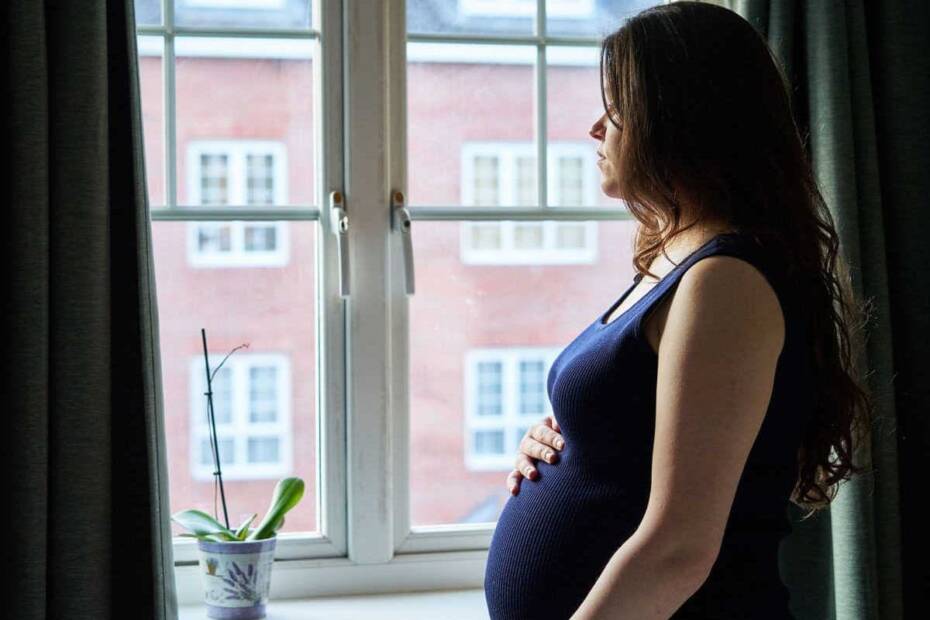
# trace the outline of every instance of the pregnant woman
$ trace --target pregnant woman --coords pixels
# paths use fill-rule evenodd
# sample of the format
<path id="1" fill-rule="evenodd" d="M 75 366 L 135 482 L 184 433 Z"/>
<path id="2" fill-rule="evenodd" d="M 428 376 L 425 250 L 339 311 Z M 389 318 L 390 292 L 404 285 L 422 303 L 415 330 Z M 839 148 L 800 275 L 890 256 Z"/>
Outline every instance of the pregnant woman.
<path id="1" fill-rule="evenodd" d="M 645 620 L 675 618 L 751 619 L 790 618 L 788 592 L 778 572 L 778 545 L 790 531 L 789 500 L 810 514 L 829 505 L 840 482 L 861 471 L 850 458 L 871 418 L 871 403 L 855 365 L 863 306 L 853 297 L 831 216 L 818 190 L 793 118 L 786 83 L 762 37 L 739 15 L 715 5 L 681 2 L 652 8 L 633 17 L 601 44 L 601 86 L 605 111 L 589 132 L 597 142 L 602 191 L 625 202 L 637 223 L 633 264 L 637 273 L 628 289 L 561 351 L 548 374 L 547 389 L 554 415 L 529 429 L 508 482 L 512 492 L 496 524 L 486 565 L 485 592 L 491 620 L 600 619 Z"/>

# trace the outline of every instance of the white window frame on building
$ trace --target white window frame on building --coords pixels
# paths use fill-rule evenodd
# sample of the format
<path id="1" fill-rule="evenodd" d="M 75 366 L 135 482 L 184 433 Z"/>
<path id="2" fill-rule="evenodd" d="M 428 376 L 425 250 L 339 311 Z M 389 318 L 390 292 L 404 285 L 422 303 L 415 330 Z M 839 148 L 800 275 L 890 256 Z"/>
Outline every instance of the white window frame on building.
<path id="1" fill-rule="evenodd" d="M 531 18 L 537 14 L 537 4 L 535 0 L 458 0 L 459 13 L 463 16 L 472 17 L 524 17 Z M 593 15 L 595 0 L 546 0 L 546 11 L 551 17 L 568 18 L 589 18 Z"/>
<path id="2" fill-rule="evenodd" d="M 287 158 L 284 144 L 277 141 L 238 139 L 218 139 L 214 140 L 192 140 L 187 143 L 186 153 L 188 198 L 192 204 L 210 208 L 218 208 L 241 205 L 259 209 L 287 203 Z M 238 221 L 191 222 L 187 226 L 187 253 L 189 264 L 194 267 L 280 267 L 287 264 L 289 257 L 288 225 L 283 221 Z M 210 200 L 204 195 L 203 156 L 225 157 L 225 182 L 226 195 L 220 200 Z M 249 157 L 271 158 L 271 192 L 265 200 L 255 201 L 250 193 Z M 273 235 L 274 249 L 249 249 L 249 235 L 259 233 Z M 226 248 L 206 250 L 201 245 L 202 236 L 211 236 Z"/>
<path id="3" fill-rule="evenodd" d="M 597 222 L 592 220 L 578 222 L 550 220 L 542 221 L 505 221 L 464 221 L 460 227 L 460 259 L 464 264 L 485 265 L 592 264 L 597 258 Z M 537 146 L 531 142 L 504 142 L 484 141 L 463 143 L 461 151 L 461 197 L 463 206 L 492 207 L 524 207 L 538 204 L 535 188 Z M 577 142 L 550 142 L 548 146 L 547 175 L 548 196 L 552 205 L 570 208 L 594 205 L 597 199 L 598 177 L 594 147 L 590 144 Z M 580 161 L 580 200 L 575 204 L 563 204 L 564 178 L 562 163 L 567 160 Z M 478 162 L 482 159 L 496 161 L 497 196 L 482 196 L 478 186 Z M 524 187 L 524 179 L 518 172 L 521 160 L 532 162 L 531 177 L 535 189 L 528 193 Z M 475 240 L 480 233 L 497 239 L 497 247 L 488 248 L 477 247 Z M 582 243 L 566 247 L 560 240 L 571 231 L 579 231 Z M 535 234 L 540 241 L 528 247 L 521 247 L 521 232 L 527 235 Z"/>
<path id="4" fill-rule="evenodd" d="M 473 471 L 506 471 L 511 469 L 521 440 L 527 428 L 552 412 L 546 389 L 547 377 L 552 364 L 559 353 L 559 348 L 535 347 L 517 347 L 472 349 L 466 352 L 465 365 L 465 415 L 464 450 L 466 467 Z M 522 366 L 526 363 L 542 363 L 541 380 L 541 392 L 530 397 L 541 403 L 541 407 L 528 408 Z M 495 365 L 500 368 L 500 392 L 496 406 L 484 400 L 483 366 Z M 482 432 L 498 432 L 503 434 L 503 451 L 497 454 L 483 454 L 477 449 L 478 435 Z M 487 398 L 494 399 L 494 389 Z"/>
<path id="5" fill-rule="evenodd" d="M 293 470 L 292 424 L 290 407 L 292 399 L 290 363 L 287 355 L 270 353 L 247 353 L 238 351 L 228 358 L 219 372 L 228 372 L 228 421 L 224 421 L 223 402 L 227 400 L 220 393 L 226 386 L 214 387 L 214 415 L 217 420 L 217 443 L 233 441 L 232 459 L 221 463 L 224 480 L 252 480 L 281 478 Z M 206 372 L 202 356 L 189 359 L 190 413 L 189 463 L 193 479 L 203 481 L 213 479 L 212 451 L 207 463 L 203 462 L 203 442 L 211 437 L 206 412 Z M 253 420 L 253 405 L 260 404 L 267 406 L 267 397 L 256 402 L 253 372 L 257 369 L 274 368 L 274 421 Z M 251 450 L 250 441 L 264 438 L 278 439 L 278 459 L 272 462 L 251 462 L 250 457 Z M 210 354 L 211 368 L 215 368 L 224 355 Z M 221 445 L 221 457 L 226 455 Z"/>

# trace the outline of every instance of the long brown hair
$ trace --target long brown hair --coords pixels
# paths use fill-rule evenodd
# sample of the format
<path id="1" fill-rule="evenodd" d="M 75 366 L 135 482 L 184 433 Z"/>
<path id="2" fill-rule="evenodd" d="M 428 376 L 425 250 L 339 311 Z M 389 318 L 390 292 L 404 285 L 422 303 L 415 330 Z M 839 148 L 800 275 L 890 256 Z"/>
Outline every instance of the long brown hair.
<path id="1" fill-rule="evenodd" d="M 620 193 L 638 224 L 633 262 L 637 271 L 651 275 L 647 267 L 670 239 L 705 218 L 727 222 L 735 230 L 746 233 L 777 256 L 794 293 L 803 299 L 810 355 L 813 368 L 816 404 L 798 451 L 798 481 L 790 500 L 809 511 L 805 518 L 830 504 L 842 481 L 865 471 L 853 463 L 854 447 L 869 436 L 873 403 L 858 368 L 871 306 L 854 297 L 848 267 L 839 251 L 839 239 L 829 210 L 818 187 L 791 109 L 789 81 L 763 38 L 747 21 L 728 9 L 700 2 L 679 2 L 652 7 L 628 19 L 621 28 L 604 39 L 601 48 L 601 93 L 609 121 L 620 129 Z M 694 223 L 682 227 L 681 204 L 684 198 L 700 210 Z"/>

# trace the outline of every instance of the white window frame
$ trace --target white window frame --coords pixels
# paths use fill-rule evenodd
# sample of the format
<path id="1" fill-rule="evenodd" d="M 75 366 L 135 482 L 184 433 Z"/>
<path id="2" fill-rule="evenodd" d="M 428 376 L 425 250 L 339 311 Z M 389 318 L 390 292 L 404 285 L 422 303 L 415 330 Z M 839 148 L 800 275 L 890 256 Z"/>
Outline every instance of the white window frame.
<path id="1" fill-rule="evenodd" d="M 249 353 L 238 351 L 226 360 L 223 369 L 229 368 L 231 391 L 231 425 L 217 425 L 217 439 L 233 438 L 235 455 L 244 458 L 247 454 L 249 437 L 266 436 L 279 438 L 279 462 L 266 464 L 252 464 L 239 459 L 232 463 L 221 463 L 224 480 L 254 480 L 284 477 L 293 469 L 293 446 L 291 412 L 292 399 L 290 361 L 286 355 L 270 353 Z M 190 414 L 189 457 L 190 471 L 194 480 L 203 481 L 213 479 L 213 464 L 203 464 L 201 460 L 201 440 L 211 437 L 206 416 L 205 368 L 202 356 L 196 356 L 189 359 Z M 274 367 L 276 372 L 277 416 L 275 422 L 249 422 L 249 414 L 251 381 L 249 373 L 252 367 Z M 210 366 L 215 369 L 225 355 L 210 354 Z"/>
<path id="2" fill-rule="evenodd" d="M 290 255 L 287 223 L 282 221 L 266 222 L 255 222 L 233 221 L 231 222 L 191 223 L 187 225 L 187 255 L 189 264 L 194 267 L 280 267 L 287 264 Z M 258 210 L 288 203 L 286 147 L 280 141 L 215 139 L 211 140 L 192 140 L 187 143 L 186 154 L 188 195 L 192 204 L 201 205 L 201 176 L 200 159 L 203 154 L 215 154 L 226 155 L 228 162 L 228 205 L 246 205 L 248 192 L 247 157 L 251 155 L 273 155 L 273 197 L 271 205 L 251 205 Z M 201 251 L 199 243 L 199 235 L 202 229 L 227 225 L 230 229 L 231 251 Z M 249 226 L 273 227 L 275 231 L 275 249 L 270 251 L 246 251 L 245 246 L 245 229 Z M 203 205 L 208 208 L 218 205 Z"/>
<path id="3" fill-rule="evenodd" d="M 520 398 L 520 362 L 525 361 L 540 361 L 544 362 L 543 379 L 543 388 L 545 392 L 547 374 L 561 349 L 550 347 L 534 347 L 479 348 L 466 351 L 465 361 L 465 400 L 464 407 L 465 415 L 464 450 L 466 467 L 472 471 L 506 471 L 513 468 L 513 459 L 520 437 L 516 434 L 520 428 L 534 424 L 544 416 L 552 413 L 551 403 L 544 393 L 544 411 L 525 415 L 519 412 Z M 478 365 L 483 362 L 498 362 L 502 364 L 502 416 L 482 416 L 477 414 L 478 396 Z M 473 434 L 481 430 L 504 430 L 505 455 L 479 455 L 474 452 Z"/>
<path id="4" fill-rule="evenodd" d="M 428 54 L 442 62 L 492 62 L 526 65 L 525 53 L 490 57 L 483 52 L 497 53 L 497 46 L 480 45 L 463 59 L 464 42 L 494 43 L 497 35 L 407 35 L 403 0 L 381 0 L 375 20 L 368 0 L 326 0 L 313 3 L 313 28 L 283 30 L 218 26 L 205 29 L 175 24 L 173 2 L 163 2 L 162 25 L 137 25 L 139 53 L 162 56 L 164 205 L 152 205 L 153 221 L 311 221 L 317 225 L 317 324 L 316 328 L 317 470 L 316 496 L 303 499 L 316 502 L 317 532 L 279 533 L 270 599 L 358 593 L 481 588 L 494 523 L 414 526 L 410 508 L 410 393 L 405 387 L 409 379 L 409 302 L 405 293 L 404 247 L 400 230 L 387 216 L 392 191 L 407 191 L 406 138 L 406 80 L 408 40 L 412 56 Z M 175 62 L 179 55 L 279 58 L 302 57 L 308 43 L 318 63 L 310 106 L 314 113 L 314 142 L 303 147 L 314 150 L 315 193 L 311 203 L 256 209 L 204 207 L 178 203 L 177 136 Z M 196 541 L 175 537 L 173 544 L 178 601 L 186 605 L 203 601 Z M 600 39 L 592 36 L 587 47 L 572 36 L 571 46 L 553 46 L 543 21 L 525 42 L 532 52 L 529 57 L 586 66 Z M 342 191 L 350 224 L 346 234 L 351 250 L 351 294 L 342 298 L 334 220 L 326 202 L 330 191 Z M 630 220 L 623 208 L 550 209 L 544 199 L 538 207 L 521 210 L 521 219 Z M 476 213 L 469 207 L 442 208 L 409 206 L 413 237 L 424 232 L 418 222 L 435 219 L 468 219 Z M 535 71 L 536 135 L 547 136 L 545 64 Z M 488 210 L 478 213 L 481 219 L 506 218 Z M 312 446 L 294 446 L 296 457 Z M 452 48 L 444 59 L 439 56 L 442 47 Z M 537 161 L 547 160 L 543 144 Z M 312 380 L 297 374 L 293 381 Z"/>
<path id="5" fill-rule="evenodd" d="M 537 3 L 533 0 L 458 0 L 459 14 L 465 17 L 521 17 L 532 18 L 537 14 Z M 594 13 L 595 0 L 546 0 L 546 12 L 551 17 L 583 19 L 592 17 Z"/>
<path id="6" fill-rule="evenodd" d="M 184 5 L 197 8 L 224 9 L 245 9 L 274 10 L 283 9 L 286 5 L 287 0 L 183 0 Z"/>
<path id="7" fill-rule="evenodd" d="M 460 259 L 464 264 L 481 265 L 588 264 L 597 260 L 597 222 L 593 220 L 565 223 L 553 220 L 542 221 L 543 244 L 541 248 L 519 249 L 515 247 L 515 228 L 525 222 L 505 220 L 496 222 L 480 221 L 464 221 L 460 227 Z M 537 146 L 531 142 L 472 141 L 463 143 L 461 150 L 461 203 L 466 206 L 475 205 L 475 158 L 483 156 L 496 157 L 499 161 L 500 205 L 506 207 L 516 206 L 516 161 L 518 157 L 536 157 Z M 578 142 L 550 142 L 548 146 L 547 175 L 547 186 L 551 204 L 561 204 L 559 157 L 577 157 L 583 160 L 583 169 L 595 170 L 596 164 L 594 145 Z M 474 227 L 499 226 L 502 247 L 496 249 L 473 248 L 472 235 Z M 557 248 L 558 228 L 567 224 L 583 227 L 584 242 L 581 248 Z M 594 175 L 583 175 L 582 180 L 583 204 L 591 206 L 595 205 L 598 190 Z"/>

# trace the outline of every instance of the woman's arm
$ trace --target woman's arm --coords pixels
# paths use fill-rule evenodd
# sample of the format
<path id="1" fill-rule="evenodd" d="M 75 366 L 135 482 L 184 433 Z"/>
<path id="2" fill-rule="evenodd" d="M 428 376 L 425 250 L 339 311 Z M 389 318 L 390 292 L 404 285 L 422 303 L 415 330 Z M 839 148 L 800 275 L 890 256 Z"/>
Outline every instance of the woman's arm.
<path id="1" fill-rule="evenodd" d="M 639 529 L 616 552 L 572 620 L 666 620 L 704 583 L 717 557 L 741 473 L 766 413 L 771 396 L 776 366 L 784 341 L 784 320 L 777 296 L 763 275 L 749 263 L 735 257 L 712 256 L 697 262 L 685 272 L 672 299 L 659 347 L 656 396 L 656 420 L 650 498 Z"/>

